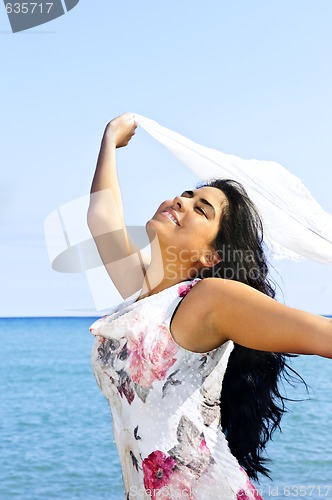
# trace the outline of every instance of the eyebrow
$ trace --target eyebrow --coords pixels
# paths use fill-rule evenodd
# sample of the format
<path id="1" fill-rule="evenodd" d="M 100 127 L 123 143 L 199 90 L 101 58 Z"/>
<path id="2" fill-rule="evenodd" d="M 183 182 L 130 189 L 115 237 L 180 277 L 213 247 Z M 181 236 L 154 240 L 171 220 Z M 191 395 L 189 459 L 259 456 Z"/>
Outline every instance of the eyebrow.
<path id="1" fill-rule="evenodd" d="M 213 217 L 217 216 L 216 215 L 215 209 L 213 205 L 207 200 L 204 198 L 199 198 L 199 201 L 205 205 L 206 205 L 211 208 L 213 213 Z M 194 192 L 191 190 L 185 190 L 182 194 L 187 193 L 191 199 L 192 198 L 194 197 Z"/>

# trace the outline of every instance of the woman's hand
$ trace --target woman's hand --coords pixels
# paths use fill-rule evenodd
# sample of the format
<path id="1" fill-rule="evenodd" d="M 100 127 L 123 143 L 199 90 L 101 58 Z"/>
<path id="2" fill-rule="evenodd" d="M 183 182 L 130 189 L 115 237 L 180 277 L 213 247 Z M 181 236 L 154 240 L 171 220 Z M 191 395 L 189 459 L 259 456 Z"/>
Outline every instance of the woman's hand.
<path id="1" fill-rule="evenodd" d="M 134 119 L 134 113 L 125 113 L 110 121 L 106 127 L 104 135 L 104 139 L 114 144 L 116 148 L 118 148 L 126 146 L 134 134 L 137 127 L 138 126 Z"/>

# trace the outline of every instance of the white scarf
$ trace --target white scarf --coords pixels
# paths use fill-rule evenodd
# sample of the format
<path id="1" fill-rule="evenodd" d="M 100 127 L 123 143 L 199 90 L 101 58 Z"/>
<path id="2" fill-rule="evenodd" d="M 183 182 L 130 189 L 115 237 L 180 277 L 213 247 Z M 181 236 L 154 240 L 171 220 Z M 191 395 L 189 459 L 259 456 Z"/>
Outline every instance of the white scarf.
<path id="1" fill-rule="evenodd" d="M 143 116 L 135 115 L 135 120 L 152 136 L 167 148 L 196 174 L 203 179 L 212 178 L 230 178 L 240 182 L 244 186 L 252 200 L 256 205 L 263 221 L 265 241 L 274 257 L 298 260 L 305 258 L 332 265 L 332 217 L 324 211 L 301 181 L 278 163 L 267 161 L 247 160 L 200 145 L 174 132 Z M 86 223 L 86 215 L 89 202 L 89 196 L 75 199 L 53 211 L 45 220 L 45 236 L 50 261 L 53 269 L 60 272 L 71 273 L 84 272 L 87 278 L 97 311 L 109 308 L 114 288 L 102 264 Z"/>
<path id="2" fill-rule="evenodd" d="M 299 179 L 278 163 L 271 161 L 248 160 L 200 145 L 146 117 L 135 115 L 135 119 L 145 130 L 178 158 L 196 174 L 203 179 L 212 178 L 231 178 L 241 183 L 247 191 L 249 196 L 256 206 L 263 221 L 264 233 L 264 239 L 272 254 L 276 258 L 285 258 L 295 260 L 306 258 L 332 265 L 332 216 L 324 211 Z"/>

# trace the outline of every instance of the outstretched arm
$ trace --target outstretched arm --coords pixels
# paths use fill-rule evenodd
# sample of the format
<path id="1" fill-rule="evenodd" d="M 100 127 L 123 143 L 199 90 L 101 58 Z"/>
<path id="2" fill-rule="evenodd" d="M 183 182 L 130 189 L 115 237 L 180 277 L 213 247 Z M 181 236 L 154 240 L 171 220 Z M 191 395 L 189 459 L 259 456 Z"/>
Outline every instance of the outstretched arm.
<path id="1" fill-rule="evenodd" d="M 116 149 L 127 145 L 134 134 L 137 126 L 132 113 L 126 113 L 111 121 L 106 127 L 102 140 L 96 168 L 91 188 L 90 204 L 87 216 L 88 225 L 97 247 L 99 253 L 107 271 L 118 290 L 123 297 L 127 297 L 141 288 L 143 283 L 145 266 L 148 265 L 148 257 L 142 254 L 139 249 L 130 238 L 124 220 L 122 198 L 117 174 L 116 157 Z"/>
<path id="2" fill-rule="evenodd" d="M 195 285 L 182 302 L 172 322 L 172 329 L 173 337 L 184 347 L 197 352 L 206 352 L 230 340 L 240 345 L 257 350 L 303 354 L 313 354 L 332 358 L 332 319 L 312 314 L 286 306 L 243 283 L 217 278 L 206 278 Z"/>
<path id="3" fill-rule="evenodd" d="M 332 320 L 327 318 L 288 307 L 246 285 L 234 281 L 220 280 L 221 283 L 213 282 L 210 287 L 215 289 L 215 294 L 212 295 L 215 306 L 212 320 L 221 338 L 226 340 L 230 339 L 239 344 L 254 349 L 275 352 L 283 352 L 303 354 L 314 354 L 326 357 L 332 358 Z"/>

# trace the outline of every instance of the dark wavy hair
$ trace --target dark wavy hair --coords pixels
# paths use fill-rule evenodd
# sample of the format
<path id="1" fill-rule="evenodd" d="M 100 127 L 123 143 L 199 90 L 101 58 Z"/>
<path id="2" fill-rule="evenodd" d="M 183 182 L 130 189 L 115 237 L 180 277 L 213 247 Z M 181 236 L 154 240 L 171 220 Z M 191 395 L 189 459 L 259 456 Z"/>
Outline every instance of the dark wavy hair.
<path id="1" fill-rule="evenodd" d="M 293 386 L 297 382 L 301 381 L 307 389 L 307 385 L 301 376 L 287 364 L 287 358 L 294 358 L 296 354 L 277 353 L 254 350 L 235 344 L 229 359 L 223 382 L 220 401 L 221 415 L 221 427 L 227 439 L 231 451 L 250 478 L 258 480 L 258 474 L 262 474 L 270 478 L 269 471 L 265 464 L 270 460 L 262 456 L 267 444 L 276 429 L 281 431 L 280 422 L 283 415 L 287 410 L 285 402 L 291 400 L 280 393 L 280 385 L 286 381 Z M 262 222 L 256 208 L 242 185 L 234 180 L 224 179 L 216 179 L 199 185 L 198 187 L 214 187 L 219 189 L 226 195 L 227 203 L 223 210 L 219 231 L 213 244 L 222 260 L 212 268 L 203 268 L 199 277 L 216 277 L 240 281 L 275 299 L 275 286 L 268 276 L 269 271 L 264 249 Z"/>

